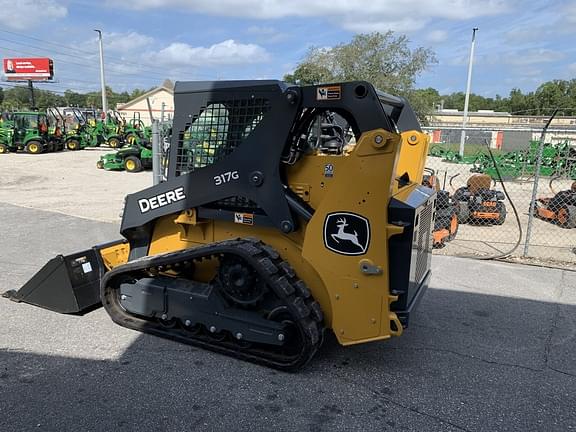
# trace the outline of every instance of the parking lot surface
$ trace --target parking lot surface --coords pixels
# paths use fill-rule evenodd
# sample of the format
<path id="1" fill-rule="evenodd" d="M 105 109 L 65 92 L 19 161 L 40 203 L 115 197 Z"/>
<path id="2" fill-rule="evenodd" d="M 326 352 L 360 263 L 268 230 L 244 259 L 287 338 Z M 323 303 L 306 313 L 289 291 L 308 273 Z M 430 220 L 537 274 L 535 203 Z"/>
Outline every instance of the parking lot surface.
<path id="1" fill-rule="evenodd" d="M 343 348 L 329 336 L 318 356 L 301 373 L 283 373 L 118 327 L 99 309 L 84 316 L 66 316 L 0 298 L 0 431 L 194 431 L 348 431 L 352 430 L 451 431 L 576 431 L 576 272 L 440 256 L 434 256 L 431 285 L 404 336 L 390 341 Z M 58 253 L 68 253 L 118 238 L 118 225 L 0 202 L 2 233 L 0 240 L 0 291 L 18 288 L 46 261 Z"/>
<path id="2" fill-rule="evenodd" d="M 144 171 L 137 173 L 128 173 L 124 171 L 107 171 L 96 168 L 96 164 L 102 155 L 113 150 L 106 148 L 94 148 L 89 150 L 77 151 L 68 151 L 36 155 L 8 153 L 0 156 L 0 202 L 11 203 L 21 206 L 62 213 L 89 219 L 110 222 L 119 221 L 124 198 L 127 194 L 141 190 L 152 185 L 152 171 Z"/>

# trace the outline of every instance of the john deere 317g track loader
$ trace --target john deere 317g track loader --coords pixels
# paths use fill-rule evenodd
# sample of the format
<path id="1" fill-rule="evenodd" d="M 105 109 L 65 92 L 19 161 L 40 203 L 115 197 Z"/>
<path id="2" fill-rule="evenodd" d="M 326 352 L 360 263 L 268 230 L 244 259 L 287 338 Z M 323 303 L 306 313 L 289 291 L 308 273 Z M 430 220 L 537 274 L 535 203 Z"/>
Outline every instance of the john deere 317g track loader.
<path id="1" fill-rule="evenodd" d="M 79 313 L 101 303 L 115 322 L 123 326 L 285 370 L 296 370 L 308 362 L 320 346 L 324 330 L 331 329 L 341 344 L 348 345 L 399 337 L 409 323 L 410 314 L 427 287 L 429 281 L 435 192 L 420 185 L 428 142 L 406 100 L 376 91 L 368 82 L 357 82 L 301 87 L 277 81 L 222 81 L 214 82 L 179 82 L 175 89 L 175 113 L 166 182 L 127 196 L 121 228 L 123 240 L 71 255 L 55 257 L 20 290 L 9 294 L 11 298 L 66 313 Z"/>

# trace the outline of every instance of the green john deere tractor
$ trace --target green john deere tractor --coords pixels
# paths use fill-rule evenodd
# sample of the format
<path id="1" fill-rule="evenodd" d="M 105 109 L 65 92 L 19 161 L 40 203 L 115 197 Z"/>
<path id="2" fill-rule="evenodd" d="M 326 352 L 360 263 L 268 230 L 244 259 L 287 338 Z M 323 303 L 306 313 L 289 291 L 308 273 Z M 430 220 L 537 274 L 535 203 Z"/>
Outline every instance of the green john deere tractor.
<path id="1" fill-rule="evenodd" d="M 70 150 L 79 150 L 88 147 L 96 147 L 105 144 L 113 148 L 121 147 L 122 143 L 122 137 L 118 131 L 118 127 L 95 119 L 88 119 L 82 111 L 78 110 L 72 110 L 75 117 L 74 127 L 69 130 L 66 140 L 66 147 Z"/>
<path id="2" fill-rule="evenodd" d="M 139 113 L 134 113 L 134 117 L 130 121 L 125 124 L 124 129 L 124 138 L 125 142 L 131 145 L 136 144 L 142 144 L 143 141 L 150 141 L 152 133 L 151 132 L 151 127 L 145 125 L 141 119 Z"/>
<path id="3" fill-rule="evenodd" d="M 107 143 L 111 148 L 120 148 L 124 146 L 126 142 L 125 137 L 125 126 L 126 122 L 120 115 L 117 111 L 112 111 L 108 112 L 105 122 L 99 122 L 97 126 L 102 130 L 102 135 L 105 135 Z"/>
<path id="4" fill-rule="evenodd" d="M 145 142 L 144 144 L 135 144 L 129 147 L 125 147 L 113 153 L 111 153 L 101 156 L 96 165 L 98 169 L 113 170 L 124 170 L 128 172 L 139 172 L 145 169 L 150 169 L 152 166 L 152 150 L 149 142 Z"/>
<path id="5" fill-rule="evenodd" d="M 122 147 L 123 143 L 122 134 L 122 126 L 108 120 L 106 122 L 102 121 L 97 121 L 92 127 L 91 133 L 96 141 L 100 144 L 106 144 L 112 148 L 118 148 Z"/>
<path id="6" fill-rule="evenodd" d="M 38 154 L 44 152 L 59 150 L 58 141 L 58 137 L 49 134 L 49 123 L 46 113 L 38 112 L 16 112 L 11 114 L 11 120 L 4 122 L 0 129 L 0 153 L 23 151 L 32 154 Z"/>
<path id="7" fill-rule="evenodd" d="M 59 108 L 51 107 L 47 108 L 46 112 L 48 120 L 48 128 L 49 140 L 48 151 L 61 151 L 65 148 L 66 128 L 66 122 L 65 118 L 59 110 Z"/>
<path id="8" fill-rule="evenodd" d="M 66 133 L 65 140 L 65 145 L 68 150 L 73 151 L 80 150 L 89 146 L 93 146 L 93 141 L 85 118 L 79 110 L 73 108 L 72 113 L 74 118 Z"/>

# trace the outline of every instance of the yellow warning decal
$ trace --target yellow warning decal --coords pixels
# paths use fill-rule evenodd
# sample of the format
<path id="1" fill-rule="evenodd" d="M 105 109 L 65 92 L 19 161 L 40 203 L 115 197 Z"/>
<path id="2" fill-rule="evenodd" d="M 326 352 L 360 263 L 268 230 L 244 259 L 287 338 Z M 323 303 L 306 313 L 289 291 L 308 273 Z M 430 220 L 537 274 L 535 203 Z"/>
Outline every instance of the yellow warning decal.
<path id="1" fill-rule="evenodd" d="M 324 87 L 317 87 L 317 100 L 337 100 L 341 99 L 341 86 L 328 86 Z"/>
<path id="2" fill-rule="evenodd" d="M 234 218 L 234 222 L 236 223 L 248 225 L 253 225 L 254 223 L 254 215 L 249 213 L 235 213 Z"/>

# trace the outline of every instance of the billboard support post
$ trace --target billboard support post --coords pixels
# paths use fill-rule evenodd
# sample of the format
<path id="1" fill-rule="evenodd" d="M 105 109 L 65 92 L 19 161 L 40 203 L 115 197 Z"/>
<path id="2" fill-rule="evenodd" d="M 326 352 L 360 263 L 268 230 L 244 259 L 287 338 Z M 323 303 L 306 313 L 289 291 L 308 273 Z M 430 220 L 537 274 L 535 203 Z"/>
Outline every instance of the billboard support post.
<path id="1" fill-rule="evenodd" d="M 31 109 L 35 111 L 36 107 L 34 93 L 33 81 L 32 80 L 28 80 L 28 87 L 30 91 L 30 97 Z"/>

